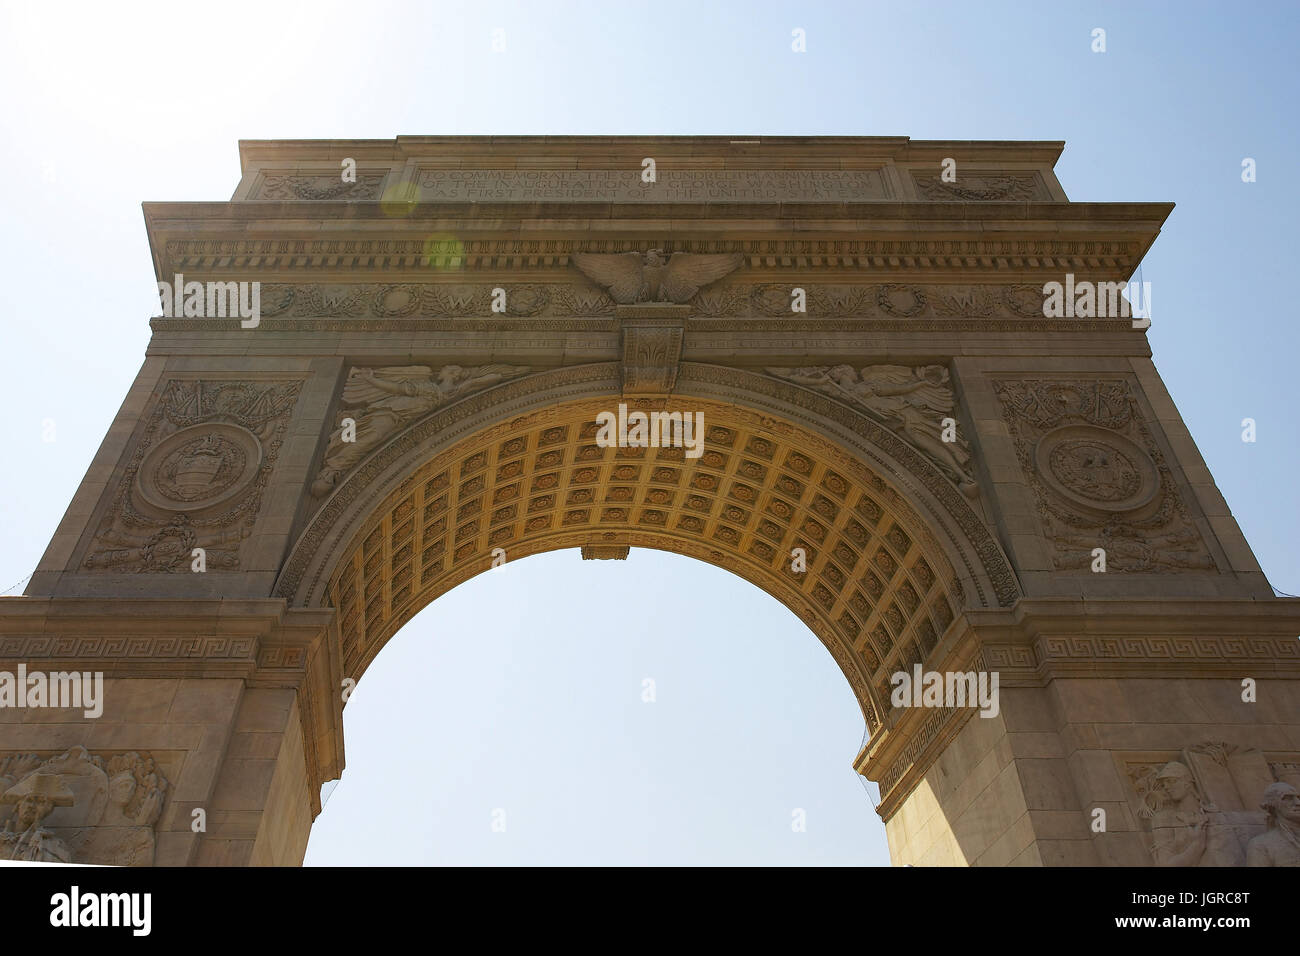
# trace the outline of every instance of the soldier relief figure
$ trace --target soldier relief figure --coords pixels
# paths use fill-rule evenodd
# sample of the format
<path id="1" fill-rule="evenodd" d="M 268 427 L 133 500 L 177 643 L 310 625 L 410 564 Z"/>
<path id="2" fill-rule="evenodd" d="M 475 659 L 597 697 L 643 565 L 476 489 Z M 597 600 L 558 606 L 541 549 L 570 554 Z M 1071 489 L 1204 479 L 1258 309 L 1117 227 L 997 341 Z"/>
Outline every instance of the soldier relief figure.
<path id="1" fill-rule="evenodd" d="M 373 450 L 414 420 L 460 396 L 526 373 L 531 370 L 527 366 L 489 365 L 467 368 L 448 364 L 436 372 L 428 366 L 410 366 L 352 369 L 343 390 L 341 410 L 327 449 L 323 467 L 311 489 L 317 498 L 328 494 L 340 476 L 347 473 Z M 348 427 L 346 419 L 352 419 L 352 428 Z"/>
<path id="2" fill-rule="evenodd" d="M 1153 837 L 1152 854 L 1157 865 L 1172 867 L 1195 866 L 1242 866 L 1245 861 L 1235 834 L 1216 806 L 1203 800 L 1190 768 L 1180 761 L 1169 761 L 1156 776 L 1156 785 L 1148 795 L 1150 800 L 1146 803 Z"/>
<path id="3" fill-rule="evenodd" d="M 1300 867 L 1300 791 L 1287 782 L 1278 782 L 1269 786 L 1265 791 L 1261 807 L 1268 815 L 1269 819 L 1267 832 L 1252 839 L 1247 847 L 1247 865 L 1254 867 Z"/>
<path id="4" fill-rule="evenodd" d="M 16 804 L 14 812 L 0 833 L 0 858 L 34 862 L 72 862 L 72 856 L 66 844 L 42 824 L 55 808 L 71 806 L 74 801 L 73 795 L 56 775 L 47 773 L 34 773 L 6 791 L 0 798 L 0 802 Z"/>
<path id="5" fill-rule="evenodd" d="M 59 755 L 44 757 L 33 754 L 0 754 L 0 859 L 109 865 L 148 865 L 153 862 L 155 846 L 154 826 L 162 813 L 168 783 L 151 757 L 136 751 L 108 756 L 94 755 L 78 745 Z"/>

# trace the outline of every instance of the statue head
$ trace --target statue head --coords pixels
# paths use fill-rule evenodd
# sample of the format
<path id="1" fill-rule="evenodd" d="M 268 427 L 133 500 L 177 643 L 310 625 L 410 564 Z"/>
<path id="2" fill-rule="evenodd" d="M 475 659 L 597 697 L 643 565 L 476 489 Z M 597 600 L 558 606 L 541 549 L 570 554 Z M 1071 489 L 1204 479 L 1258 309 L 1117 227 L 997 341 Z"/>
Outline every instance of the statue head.
<path id="1" fill-rule="evenodd" d="M 667 259 L 662 249 L 653 249 L 644 253 L 643 265 L 647 266 L 661 266 L 665 264 Z"/>
<path id="2" fill-rule="evenodd" d="M 70 806 L 75 799 L 56 774 L 36 773 L 28 776 L 4 793 L 0 801 L 16 804 L 15 820 L 21 829 L 25 830 L 37 825 L 58 806 Z"/>
<path id="3" fill-rule="evenodd" d="M 857 375 L 851 365 L 838 365 L 830 368 L 827 373 L 832 380 L 843 386 L 849 386 L 857 383 Z"/>
<path id="4" fill-rule="evenodd" d="M 1276 826 L 1279 819 L 1284 820 L 1292 824 L 1300 824 L 1300 792 L 1289 783 L 1277 782 L 1267 787 L 1260 806 L 1269 814 L 1270 826 Z"/>
<path id="5" fill-rule="evenodd" d="M 440 386 L 447 387 L 454 385 L 463 372 L 463 368 L 458 365 L 451 364 L 441 368 L 438 374 L 438 382 Z"/>
<path id="6" fill-rule="evenodd" d="M 136 785 L 134 774 L 129 770 L 123 770 L 112 776 L 109 782 L 109 801 L 115 806 L 125 808 L 135 791 Z"/>
<path id="7" fill-rule="evenodd" d="M 1194 780 L 1190 769 L 1184 764 L 1178 761 L 1169 761 L 1157 775 L 1156 780 L 1166 794 L 1175 800 L 1181 800 L 1194 790 Z"/>

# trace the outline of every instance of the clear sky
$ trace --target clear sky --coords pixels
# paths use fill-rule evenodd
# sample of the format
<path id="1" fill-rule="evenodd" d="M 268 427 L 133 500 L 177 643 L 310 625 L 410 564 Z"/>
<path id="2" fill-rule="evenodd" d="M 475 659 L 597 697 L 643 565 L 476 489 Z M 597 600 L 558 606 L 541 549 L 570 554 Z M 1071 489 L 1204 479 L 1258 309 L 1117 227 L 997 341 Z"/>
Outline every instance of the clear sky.
<path id="1" fill-rule="evenodd" d="M 228 199 L 238 181 L 238 139 L 393 137 L 399 134 L 582 134 L 907 135 L 918 139 L 1064 139 L 1058 175 L 1073 201 L 1173 201 L 1178 205 L 1142 267 L 1153 294 L 1155 363 L 1273 586 L 1299 594 L 1294 237 L 1282 227 L 1297 222 L 1297 3 L 884 3 L 744 2 L 391 4 L 260 1 L 213 4 L 4 3 L 0 10 L 0 150 L 5 173 L 0 253 L 3 337 L 0 590 L 31 573 L 140 365 L 157 303 L 140 202 Z M 374 662 L 345 709 L 348 768 L 314 829 L 308 863 L 888 863 L 883 827 L 851 766 L 864 730 L 850 690 L 827 652 L 791 613 L 749 584 L 687 558 L 636 550 L 627 562 L 584 562 L 568 550 L 527 559 L 464 584 L 411 621 Z M 1258 442 L 1242 443 L 1241 420 L 1257 419 Z M 1241 182 L 1243 158 L 1257 160 L 1258 182 Z M 807 833 L 791 832 L 794 809 L 807 811 Z M 1095 27 L 1106 29 L 1106 53 L 1091 52 Z M 791 51 L 793 29 L 806 30 L 807 52 Z M 644 678 L 656 680 L 656 703 L 641 702 Z M 491 52 L 495 28 L 505 30 L 505 52 Z M 505 833 L 492 832 L 495 809 L 505 810 Z"/>

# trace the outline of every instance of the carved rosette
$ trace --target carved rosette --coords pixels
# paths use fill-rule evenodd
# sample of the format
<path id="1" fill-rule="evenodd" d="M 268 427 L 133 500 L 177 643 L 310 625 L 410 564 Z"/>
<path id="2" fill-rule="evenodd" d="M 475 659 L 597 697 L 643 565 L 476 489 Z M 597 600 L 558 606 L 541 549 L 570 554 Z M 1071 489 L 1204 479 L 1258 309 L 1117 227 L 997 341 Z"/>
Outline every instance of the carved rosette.
<path id="1" fill-rule="evenodd" d="M 251 532 L 302 382 L 172 381 L 167 384 L 125 471 L 82 566 L 91 571 L 170 573 L 190 570 L 193 548 L 204 547 L 207 570 L 238 570 L 238 545 Z"/>
<path id="2" fill-rule="evenodd" d="M 1037 498 L 1038 510 L 1057 570 L 1084 570 L 1093 566 L 1095 548 L 1104 549 L 1108 572 L 1165 572 L 1173 570 L 1215 570 L 1216 564 L 1189 518 L 1169 468 L 1141 417 L 1128 384 L 1122 381 L 1060 381 L 1028 380 L 994 383 L 1026 477 Z"/>

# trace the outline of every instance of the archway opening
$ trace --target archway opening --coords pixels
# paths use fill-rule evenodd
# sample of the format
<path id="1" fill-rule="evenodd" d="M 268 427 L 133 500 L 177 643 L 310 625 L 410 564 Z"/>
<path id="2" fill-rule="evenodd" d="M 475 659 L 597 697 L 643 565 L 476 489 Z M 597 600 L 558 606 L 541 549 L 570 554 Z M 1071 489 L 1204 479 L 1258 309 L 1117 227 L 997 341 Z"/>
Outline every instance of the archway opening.
<path id="1" fill-rule="evenodd" d="M 577 549 L 554 551 L 489 570 L 447 592 L 405 624 L 371 664 L 343 710 L 349 764 L 314 825 L 306 856 L 307 865 L 357 864 L 889 864 L 884 827 L 872 809 L 876 793 L 849 765 L 862 733 L 861 713 L 834 660 L 807 635 L 807 626 L 769 594 L 724 570 L 662 551 L 634 548 L 627 560 L 582 560 Z"/>
<path id="2" fill-rule="evenodd" d="M 858 699 L 869 732 L 888 718 L 889 674 L 924 661 L 964 603 L 964 590 L 946 551 L 906 497 L 859 460 L 819 435 L 738 407 L 700 399 L 682 400 L 706 417 L 705 439 L 697 457 L 680 447 L 602 447 L 597 420 L 609 399 L 590 399 L 553 407 L 479 430 L 406 472 L 383 499 L 365 509 L 323 584 L 320 602 L 338 609 L 343 675 L 357 681 L 384 644 L 405 622 L 442 593 L 498 564 L 558 548 L 656 548 L 683 554 L 726 568 L 777 598 L 804 621 L 834 656 Z"/>

